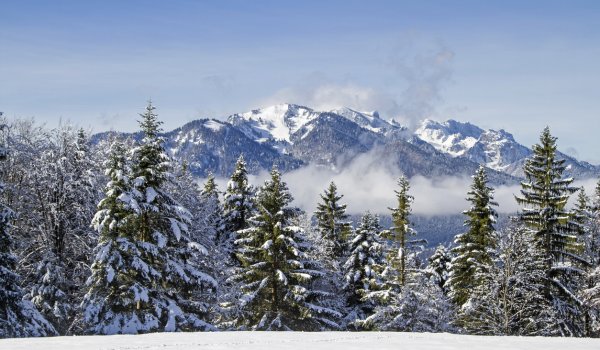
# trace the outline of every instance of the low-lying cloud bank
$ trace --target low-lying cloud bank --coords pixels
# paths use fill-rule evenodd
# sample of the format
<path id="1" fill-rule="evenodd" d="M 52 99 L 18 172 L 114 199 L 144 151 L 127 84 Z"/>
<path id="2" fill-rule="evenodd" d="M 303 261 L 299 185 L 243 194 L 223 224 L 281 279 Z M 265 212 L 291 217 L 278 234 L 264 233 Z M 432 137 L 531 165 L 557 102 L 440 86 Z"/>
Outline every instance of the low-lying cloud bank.
<path id="1" fill-rule="evenodd" d="M 338 173 L 328 169 L 310 166 L 284 174 L 284 179 L 287 183 L 295 199 L 294 204 L 309 212 L 314 211 L 320 195 L 332 180 L 336 183 L 339 193 L 344 195 L 342 202 L 348 205 L 347 209 L 350 214 L 357 214 L 369 211 L 380 214 L 389 214 L 389 207 L 395 206 L 396 199 L 394 191 L 398 189 L 397 182 L 401 172 L 382 168 L 365 166 L 360 162 L 353 162 L 351 166 Z M 466 194 L 471 183 L 471 178 L 456 177 L 428 178 L 418 175 L 410 179 L 411 187 L 410 194 L 414 196 L 413 213 L 421 215 L 448 215 L 459 214 L 467 208 Z M 504 186 L 496 189 L 496 198 L 500 204 L 499 211 L 508 213 L 518 210 L 513 195 L 518 192 L 519 186 Z M 255 183 L 260 183 L 269 176 L 266 172 L 257 177 Z"/>
<path id="2" fill-rule="evenodd" d="M 283 179 L 288 185 L 295 199 L 293 204 L 308 212 L 314 211 L 322 193 L 331 181 L 335 182 L 338 188 L 338 192 L 343 195 L 342 203 L 347 204 L 347 211 L 351 214 L 358 214 L 368 211 L 381 214 L 389 214 L 389 207 L 395 206 L 396 199 L 394 191 L 398 188 L 397 183 L 398 177 L 402 174 L 400 170 L 377 166 L 375 162 L 367 157 L 357 157 L 351 164 L 338 173 L 328 168 L 312 165 L 284 174 Z M 465 198 L 472 182 L 472 178 L 458 177 L 428 178 L 420 175 L 410 178 L 411 187 L 410 194 L 414 196 L 413 213 L 419 215 L 431 216 L 438 215 L 454 215 L 462 213 L 469 205 Z M 520 208 L 515 200 L 515 195 L 520 194 L 521 185 L 516 185 L 495 187 L 495 199 L 499 204 L 497 209 L 499 213 L 516 213 Z M 575 182 L 575 186 L 585 188 L 588 195 L 592 195 L 598 179 L 588 179 Z M 250 182 L 256 186 L 261 186 L 270 174 L 265 171 L 249 178 Z M 219 187 L 224 190 L 227 179 L 218 179 Z M 576 193 L 572 198 L 571 203 L 576 197 Z"/>

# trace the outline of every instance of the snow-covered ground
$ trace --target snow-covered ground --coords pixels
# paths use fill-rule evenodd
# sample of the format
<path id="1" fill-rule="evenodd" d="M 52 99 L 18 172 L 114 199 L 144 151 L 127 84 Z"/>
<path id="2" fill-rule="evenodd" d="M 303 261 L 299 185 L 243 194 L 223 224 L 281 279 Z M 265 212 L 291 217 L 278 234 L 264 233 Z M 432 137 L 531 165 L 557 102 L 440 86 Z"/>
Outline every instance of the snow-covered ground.
<path id="1" fill-rule="evenodd" d="M 8 339 L 0 340 L 0 349 L 13 350 L 68 350 L 72 349 L 95 350 L 133 350 L 137 349 L 150 350 L 158 349 L 167 350 L 208 349 L 261 350 L 285 350 L 289 349 L 318 350 L 324 349 L 328 350 L 375 349 L 379 350 L 390 349 L 398 350 L 403 349 L 411 350 L 432 349 L 439 350 L 446 349 L 475 350 L 479 349 L 494 350 L 500 349 L 555 350 L 573 350 L 600 349 L 600 339 L 590 339 L 523 337 L 496 337 L 466 336 L 447 334 L 363 332 L 359 333 L 337 332 L 306 333 L 294 332 L 217 332 L 215 333 L 158 333 L 142 335 L 88 336 L 17 339 Z"/>

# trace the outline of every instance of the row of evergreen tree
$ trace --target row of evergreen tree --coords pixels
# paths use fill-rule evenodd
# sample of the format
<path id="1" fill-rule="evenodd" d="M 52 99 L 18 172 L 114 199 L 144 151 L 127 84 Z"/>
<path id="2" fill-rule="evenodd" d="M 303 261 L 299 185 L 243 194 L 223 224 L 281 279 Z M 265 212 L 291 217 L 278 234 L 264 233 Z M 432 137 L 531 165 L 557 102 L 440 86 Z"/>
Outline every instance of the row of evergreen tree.
<path id="1" fill-rule="evenodd" d="M 211 175 L 202 188 L 183 164 L 178 164 L 167 154 L 154 106 L 149 104 L 139 120 L 143 138 L 136 142 L 115 136 L 92 147 L 85 132 L 66 126 L 49 132 L 29 121 L 1 122 L 4 141 L 0 153 L 2 175 L 0 213 L 0 337 L 46 336 L 64 334 L 104 334 L 220 330 L 370 330 L 459 333 L 497 335 L 600 336 L 600 183 L 592 200 L 564 176 L 564 161 L 556 158 L 556 140 L 546 127 L 526 164 L 521 193 L 516 199 L 522 208 L 507 227 L 497 229 L 494 197 L 483 166 L 476 172 L 467 198 L 472 207 L 465 211 L 465 232 L 457 236 L 451 247 L 441 246 L 426 260 L 422 250 L 426 244 L 412 228 L 410 182 L 404 177 L 399 178 L 395 207 L 390 209 L 393 226 L 383 229 L 378 216 L 368 212 L 353 226 L 333 181 L 323 193 L 315 212 L 309 215 L 292 206 L 293 196 L 276 168 L 261 187 L 250 186 L 244 160 L 241 155 L 224 193 L 220 193 Z M 567 208 L 568 199 L 578 193 L 573 211 Z"/>

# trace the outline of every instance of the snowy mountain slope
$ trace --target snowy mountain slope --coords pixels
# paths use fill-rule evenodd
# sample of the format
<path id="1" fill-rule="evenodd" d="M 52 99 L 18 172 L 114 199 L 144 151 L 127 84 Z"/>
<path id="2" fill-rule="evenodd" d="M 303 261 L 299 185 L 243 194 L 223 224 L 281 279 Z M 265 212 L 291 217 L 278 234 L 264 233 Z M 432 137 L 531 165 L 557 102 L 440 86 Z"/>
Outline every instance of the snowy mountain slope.
<path id="1" fill-rule="evenodd" d="M 376 144 L 385 142 L 383 135 L 361 127 L 354 122 L 337 114 L 331 113 L 321 113 L 319 117 L 306 124 L 290 137 L 294 144 L 290 148 L 290 154 L 297 158 L 309 163 L 330 167 L 335 169 L 343 166 L 353 159 L 356 155 L 367 152 L 373 148 Z"/>
<path id="2" fill-rule="evenodd" d="M 285 349 L 338 350 L 362 350 L 366 349 L 395 350 L 400 349 L 423 350 L 445 349 L 496 350 L 504 349 L 519 350 L 529 350 L 533 349 L 556 350 L 569 349 L 586 350 L 599 349 L 600 343 L 599 339 L 581 338 L 524 337 L 505 336 L 501 337 L 485 336 L 472 336 L 441 333 L 368 332 L 206 332 L 204 333 L 158 333 L 139 335 L 93 336 L 5 339 L 0 340 L 0 349 L 13 350 L 70 350 L 75 349 L 98 350 L 104 349 L 123 350 L 139 349 L 150 350 L 188 350 L 201 349 L 222 350 L 231 349 L 242 350 Z"/>
<path id="3" fill-rule="evenodd" d="M 172 156 L 181 161 L 186 161 L 192 174 L 205 178 L 209 172 L 221 177 L 227 177 L 233 172 L 236 161 L 240 154 L 244 155 L 248 171 L 255 174 L 262 170 L 269 169 L 275 164 L 281 171 L 289 171 L 303 166 L 304 162 L 291 156 L 279 152 L 270 146 L 248 138 L 245 134 L 229 123 L 211 119 L 202 119 L 188 123 L 177 129 L 161 134 L 166 140 L 166 148 Z M 115 133 L 110 132 L 94 135 L 91 141 L 96 142 L 108 138 Z M 135 140 L 140 138 L 140 133 L 133 134 L 119 134 L 124 137 L 130 137 Z"/>
<path id="4" fill-rule="evenodd" d="M 415 133 L 419 138 L 435 147 L 437 149 L 455 157 L 462 156 L 471 148 L 476 144 L 479 138 L 484 131 L 478 127 L 469 123 L 462 123 L 452 120 L 441 123 L 429 119 L 425 119 Z"/>
<path id="5" fill-rule="evenodd" d="M 329 115 L 334 114 L 343 117 L 361 127 L 374 133 L 385 134 L 397 130 L 404 130 L 405 128 L 395 122 L 389 122 L 380 118 L 378 112 L 368 113 L 355 111 L 349 108 L 342 108 L 329 111 L 317 111 L 307 107 L 293 104 L 281 104 L 251 111 L 244 113 L 231 115 L 227 118 L 228 122 L 237 127 L 250 138 L 262 143 L 269 142 L 272 144 L 293 144 L 292 135 L 296 133 L 303 128 L 306 130 L 306 126 L 323 114 Z"/>
<path id="6" fill-rule="evenodd" d="M 523 176 L 523 165 L 525 161 L 532 153 L 531 149 L 517 142 L 511 134 L 504 130 L 484 130 L 470 123 L 466 123 L 450 120 L 439 122 L 427 119 L 422 122 L 419 128 L 415 131 L 415 135 L 421 140 L 431 145 L 438 150 L 456 158 L 465 158 L 495 170 L 519 177 Z M 559 152 L 558 156 L 567 160 L 568 172 L 571 176 L 582 177 L 598 176 L 600 169 L 588 163 L 578 161 Z"/>
<path id="7" fill-rule="evenodd" d="M 373 158 L 378 159 L 382 164 L 386 164 L 394 166 L 401 170 L 406 176 L 411 177 L 417 175 L 421 175 L 430 178 L 451 177 L 470 177 L 480 165 L 468 159 L 460 157 L 451 157 L 426 145 L 419 145 L 409 142 L 401 140 L 396 141 L 386 143 L 382 146 L 375 149 L 373 154 Z M 497 185 L 513 184 L 519 182 L 516 178 L 508 174 L 490 169 L 488 175 L 490 183 Z"/>
<path id="8" fill-rule="evenodd" d="M 397 135 L 406 129 L 397 124 L 388 122 L 379 118 L 376 113 L 371 114 L 358 112 L 348 108 L 344 108 L 328 112 L 318 112 L 298 105 L 279 105 L 260 110 L 232 116 L 227 119 L 243 131 L 249 137 L 264 145 L 269 145 L 305 163 L 341 170 L 360 154 L 368 154 L 377 166 L 392 165 L 409 176 L 418 175 L 431 176 L 471 176 L 479 165 L 467 159 L 451 157 L 431 147 L 416 147 Z M 490 175 L 491 181 L 498 184 L 510 183 L 517 181 L 513 177 L 492 171 Z"/>
<path id="9" fill-rule="evenodd" d="M 397 164 L 410 175 L 417 174 L 428 176 L 447 174 L 469 176 L 478 165 L 461 159 L 455 159 L 433 149 L 423 150 L 406 144 L 405 136 L 398 137 L 407 129 L 394 122 L 389 122 L 380 118 L 377 112 L 369 113 L 359 112 L 349 108 L 336 109 L 329 112 L 318 112 L 310 108 L 291 104 L 283 104 L 228 117 L 228 121 L 242 131 L 245 135 L 259 143 L 276 149 L 284 154 L 288 154 L 306 163 L 329 167 L 333 169 L 341 169 L 359 155 L 373 150 L 378 146 L 388 145 L 387 149 L 401 148 L 402 152 L 397 153 L 377 151 L 376 157 L 380 158 L 381 163 L 390 162 Z M 505 179 L 496 179 L 503 183 Z"/>
<path id="10" fill-rule="evenodd" d="M 339 109 L 335 109 L 329 112 L 331 113 L 339 115 L 357 124 L 361 127 L 376 133 L 385 134 L 394 131 L 401 131 L 406 129 L 405 127 L 392 120 L 391 122 L 381 119 L 377 110 L 371 113 L 359 112 L 349 108 L 345 107 Z"/>
<path id="11" fill-rule="evenodd" d="M 281 104 L 245 113 L 232 115 L 227 118 L 228 122 L 235 126 L 249 138 L 259 143 L 263 143 L 268 145 L 282 153 L 286 153 L 291 142 L 291 135 L 308 123 L 318 117 L 320 113 L 306 107 L 290 104 Z"/>
<path id="12" fill-rule="evenodd" d="M 492 130 L 484 131 L 479 137 L 477 142 L 467 153 L 467 157 L 472 160 L 496 170 L 503 171 L 514 174 L 516 169 L 510 167 L 515 163 L 530 156 L 531 150 L 515 141 L 513 135 L 502 129 L 498 131 Z"/>
<path id="13" fill-rule="evenodd" d="M 230 124 L 222 121 L 205 119 L 189 123 L 164 135 L 167 140 L 167 147 L 176 158 L 187 161 L 192 172 L 201 176 L 206 176 L 209 170 L 218 176 L 227 176 L 233 172 L 235 163 L 241 153 L 246 161 L 248 170 L 253 173 L 257 173 L 261 170 L 268 169 L 275 165 L 283 171 L 293 170 L 303 165 L 302 161 L 281 153 L 269 146 L 248 138 L 245 134 Z"/>

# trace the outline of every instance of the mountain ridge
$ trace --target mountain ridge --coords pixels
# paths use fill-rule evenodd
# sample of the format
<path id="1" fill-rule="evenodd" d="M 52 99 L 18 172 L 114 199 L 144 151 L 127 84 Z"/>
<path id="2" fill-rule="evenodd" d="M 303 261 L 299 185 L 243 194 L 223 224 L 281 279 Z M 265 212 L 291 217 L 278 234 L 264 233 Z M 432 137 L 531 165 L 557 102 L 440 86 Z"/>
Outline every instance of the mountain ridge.
<path id="1" fill-rule="evenodd" d="M 491 182 L 498 184 L 516 183 L 523 177 L 522 166 L 532 150 L 517 142 L 512 134 L 504 130 L 485 130 L 473 124 L 450 119 L 444 122 L 425 119 L 413 133 L 396 121 L 382 119 L 377 112 L 362 112 L 345 107 L 327 111 L 320 111 L 304 106 L 286 103 L 228 116 L 226 121 L 214 119 L 201 119 L 189 122 L 176 129 L 163 133 L 167 148 L 176 159 L 186 162 L 195 175 L 203 177 L 210 172 L 218 176 L 228 177 L 239 155 L 244 153 L 250 173 L 255 173 L 269 169 L 274 165 L 284 172 L 310 165 L 329 168 L 334 171 L 341 171 L 360 155 L 366 155 L 374 158 L 374 165 L 392 164 L 407 176 L 422 175 L 427 177 L 446 176 L 471 176 L 478 166 L 483 165 L 489 168 Z M 567 162 L 569 174 L 579 177 L 597 177 L 600 173 L 600 168 L 560 153 Z M 110 133 L 102 133 L 93 136 L 96 141 L 107 138 Z"/>

